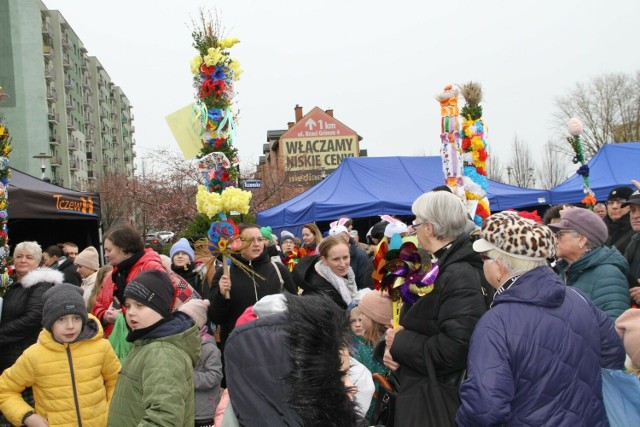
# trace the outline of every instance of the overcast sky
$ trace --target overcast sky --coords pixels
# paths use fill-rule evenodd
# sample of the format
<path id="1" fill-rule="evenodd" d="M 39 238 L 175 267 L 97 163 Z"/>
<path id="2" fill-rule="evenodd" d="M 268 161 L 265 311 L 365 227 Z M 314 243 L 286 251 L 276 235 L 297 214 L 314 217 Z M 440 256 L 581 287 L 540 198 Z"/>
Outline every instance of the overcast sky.
<path id="1" fill-rule="evenodd" d="M 359 133 L 370 156 L 439 154 L 440 108 L 433 96 L 449 83 L 481 82 L 485 93 L 484 118 L 489 129 L 489 147 L 505 164 L 515 134 L 530 145 L 534 154 L 555 134 L 553 119 L 554 99 L 575 85 L 607 72 L 633 73 L 640 68 L 637 18 L 640 14 L 640 1 L 551 0 L 533 1 L 348 1 L 344 0 L 306 1 L 228 1 L 210 2 L 186 0 L 43 0 L 47 8 L 60 10 L 90 53 L 98 58 L 115 83 L 121 87 L 134 106 L 136 147 L 139 158 L 158 147 L 178 148 L 163 118 L 194 100 L 189 62 L 197 52 L 191 47 L 191 19 L 197 17 L 200 7 L 219 10 L 227 34 L 242 40 L 231 52 L 241 63 L 244 73 L 236 86 L 240 119 L 236 142 L 242 162 L 257 162 L 268 130 L 286 128 L 287 122 L 293 121 L 295 104 L 303 106 L 305 115 L 313 106 L 334 109 L 335 117 Z"/>

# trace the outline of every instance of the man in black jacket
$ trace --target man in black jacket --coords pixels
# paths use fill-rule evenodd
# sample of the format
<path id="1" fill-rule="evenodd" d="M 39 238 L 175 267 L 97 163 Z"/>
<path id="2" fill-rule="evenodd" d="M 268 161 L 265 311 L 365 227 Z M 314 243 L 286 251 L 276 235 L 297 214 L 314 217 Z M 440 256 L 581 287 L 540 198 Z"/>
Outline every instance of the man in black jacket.
<path id="1" fill-rule="evenodd" d="M 64 256 L 61 248 L 56 245 L 50 245 L 43 254 L 43 261 L 44 265 L 52 269 L 57 270 L 63 273 L 65 283 L 69 283 L 78 286 L 81 284 L 81 278 L 73 261 Z"/>
<path id="2" fill-rule="evenodd" d="M 629 269 L 627 274 L 630 290 L 630 295 L 633 303 L 640 305 L 640 191 L 635 191 L 622 206 L 630 208 L 630 225 L 635 233 L 632 237 L 624 253 L 625 257 L 629 264 Z"/>
<path id="3" fill-rule="evenodd" d="M 613 189 L 609 194 L 607 200 L 607 208 L 608 214 L 605 219 L 608 229 L 609 235 L 608 239 L 604 244 L 610 247 L 615 246 L 624 255 L 627 246 L 634 233 L 630 223 L 629 214 L 630 208 L 625 203 L 632 194 L 633 190 L 629 187 L 625 186 L 621 186 Z"/>

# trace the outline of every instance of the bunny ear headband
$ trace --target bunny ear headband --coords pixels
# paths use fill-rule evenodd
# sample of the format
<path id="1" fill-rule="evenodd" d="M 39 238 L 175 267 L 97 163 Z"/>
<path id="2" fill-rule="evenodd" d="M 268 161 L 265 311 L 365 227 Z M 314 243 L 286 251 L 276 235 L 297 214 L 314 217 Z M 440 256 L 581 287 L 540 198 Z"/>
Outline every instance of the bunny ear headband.
<path id="1" fill-rule="evenodd" d="M 337 226 L 345 226 L 345 225 L 349 220 L 349 218 L 345 217 L 343 217 L 338 220 L 331 223 L 330 224 L 330 228 L 334 228 Z"/>
<path id="2" fill-rule="evenodd" d="M 388 215 L 380 215 L 381 219 L 395 225 L 404 224 L 403 222 L 399 220 Z"/>

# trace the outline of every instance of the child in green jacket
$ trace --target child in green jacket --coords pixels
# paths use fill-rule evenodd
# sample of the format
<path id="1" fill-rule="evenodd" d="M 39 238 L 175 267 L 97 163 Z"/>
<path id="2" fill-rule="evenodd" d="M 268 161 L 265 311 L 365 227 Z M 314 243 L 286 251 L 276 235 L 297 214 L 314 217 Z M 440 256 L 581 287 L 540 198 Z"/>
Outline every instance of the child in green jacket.
<path id="1" fill-rule="evenodd" d="M 173 299 L 174 289 L 171 281 L 167 274 L 158 270 L 148 270 L 142 272 L 127 285 L 124 292 L 127 324 L 130 330 L 126 340 L 134 344 L 124 363 L 115 389 L 108 416 L 108 426 L 117 427 L 140 424 L 193 427 L 194 423 L 194 368 L 200 358 L 200 338 L 197 326 L 189 316 L 181 312 L 171 313 L 171 304 Z"/>

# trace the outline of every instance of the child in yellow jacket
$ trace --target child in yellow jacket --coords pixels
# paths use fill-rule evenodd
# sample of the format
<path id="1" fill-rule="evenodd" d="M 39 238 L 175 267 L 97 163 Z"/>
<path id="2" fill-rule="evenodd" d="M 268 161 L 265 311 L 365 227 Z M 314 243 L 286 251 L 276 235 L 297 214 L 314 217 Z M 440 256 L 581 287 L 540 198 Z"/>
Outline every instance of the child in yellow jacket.
<path id="1" fill-rule="evenodd" d="M 27 349 L 11 368 L 6 369 L 0 378 L 0 410 L 13 425 L 39 426 L 105 426 L 110 402 L 121 366 L 109 342 L 103 338 L 103 331 L 99 321 L 87 312 L 81 288 L 67 284 L 60 284 L 49 289 L 43 296 L 43 329 L 39 335 L 38 342 Z M 36 408 L 31 407 L 22 398 L 21 393 L 27 387 L 33 387 Z"/>

